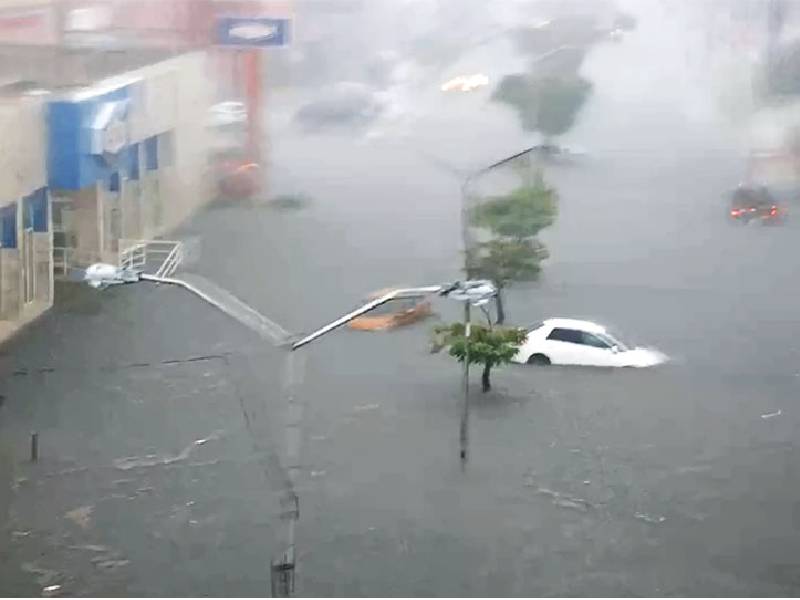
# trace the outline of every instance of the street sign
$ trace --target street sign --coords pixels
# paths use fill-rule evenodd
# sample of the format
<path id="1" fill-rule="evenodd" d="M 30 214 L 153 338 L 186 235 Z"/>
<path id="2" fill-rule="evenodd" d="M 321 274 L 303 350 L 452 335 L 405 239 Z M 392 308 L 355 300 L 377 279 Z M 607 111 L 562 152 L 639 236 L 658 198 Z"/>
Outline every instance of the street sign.
<path id="1" fill-rule="evenodd" d="M 251 17 L 223 17 L 218 19 L 217 26 L 217 44 L 227 46 L 257 48 L 268 47 L 279 47 L 286 46 L 289 42 L 290 19 Z"/>

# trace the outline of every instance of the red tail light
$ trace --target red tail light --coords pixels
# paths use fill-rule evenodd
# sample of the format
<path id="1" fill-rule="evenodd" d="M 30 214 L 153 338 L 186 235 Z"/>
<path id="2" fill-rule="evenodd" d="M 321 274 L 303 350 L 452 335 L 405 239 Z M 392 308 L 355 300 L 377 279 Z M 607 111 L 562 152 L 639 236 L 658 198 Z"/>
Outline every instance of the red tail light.
<path id="1" fill-rule="evenodd" d="M 730 215 L 735 217 L 739 215 L 741 211 L 734 209 L 730 211 Z"/>

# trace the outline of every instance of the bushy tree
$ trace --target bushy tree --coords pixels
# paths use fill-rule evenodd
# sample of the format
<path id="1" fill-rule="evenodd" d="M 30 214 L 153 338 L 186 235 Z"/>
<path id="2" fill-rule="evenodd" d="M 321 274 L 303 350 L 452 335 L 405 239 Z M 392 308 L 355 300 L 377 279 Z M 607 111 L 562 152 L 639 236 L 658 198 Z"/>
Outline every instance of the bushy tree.
<path id="1" fill-rule="evenodd" d="M 481 377 L 482 391 L 487 393 L 491 388 L 491 372 L 493 368 L 509 363 L 526 337 L 526 332 L 522 329 L 493 326 L 487 314 L 487 325 L 472 324 L 470 328 L 470 337 L 466 337 L 464 323 L 458 322 L 440 325 L 433 329 L 433 350 L 438 351 L 446 347 L 450 355 L 463 364 L 468 354 L 470 364 L 478 364 L 483 366 Z"/>
<path id="2" fill-rule="evenodd" d="M 553 223 L 557 214 L 557 195 L 554 189 L 547 186 L 540 180 L 520 186 L 507 195 L 493 197 L 475 207 L 471 214 L 471 225 L 490 230 L 494 237 L 490 241 L 479 244 L 466 252 L 466 269 L 468 278 L 483 278 L 492 280 L 497 288 L 496 304 L 498 325 L 505 323 L 504 289 L 516 281 L 531 281 L 536 279 L 541 269 L 540 262 L 550 256 L 545 245 L 536 238 L 539 232 Z"/>
<path id="3" fill-rule="evenodd" d="M 550 256 L 546 248 L 538 239 L 500 238 L 480 244 L 474 249 L 467 252 L 466 263 L 469 277 L 488 279 L 492 280 L 497 289 L 496 304 L 498 324 L 503 324 L 505 320 L 505 310 L 503 300 L 504 289 L 516 281 L 532 281 L 537 278 L 541 270 L 541 261 Z"/>
<path id="4" fill-rule="evenodd" d="M 580 110 L 586 101 L 592 88 L 591 83 L 579 76 L 566 78 L 552 77 L 538 80 L 536 85 L 537 101 L 537 129 L 544 135 L 546 139 L 563 134 L 572 127 Z"/>
<path id="5" fill-rule="evenodd" d="M 554 189 L 546 186 L 542 181 L 536 183 L 519 186 L 507 195 L 491 197 L 473 209 L 471 224 L 489 229 L 498 235 L 520 239 L 534 237 L 543 229 L 552 225 L 557 215 L 557 195 Z"/>

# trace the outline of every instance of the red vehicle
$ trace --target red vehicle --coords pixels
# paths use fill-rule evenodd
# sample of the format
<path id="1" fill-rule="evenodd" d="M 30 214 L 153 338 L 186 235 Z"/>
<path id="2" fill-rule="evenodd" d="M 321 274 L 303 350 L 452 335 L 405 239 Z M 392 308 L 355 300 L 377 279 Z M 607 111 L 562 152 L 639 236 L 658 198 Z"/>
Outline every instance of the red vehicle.
<path id="1" fill-rule="evenodd" d="M 751 185 L 743 186 L 738 187 L 732 194 L 729 212 L 730 219 L 734 222 L 742 224 L 748 224 L 752 222 L 759 222 L 765 225 L 779 224 L 786 218 L 786 211 L 770 191 L 764 186 Z"/>

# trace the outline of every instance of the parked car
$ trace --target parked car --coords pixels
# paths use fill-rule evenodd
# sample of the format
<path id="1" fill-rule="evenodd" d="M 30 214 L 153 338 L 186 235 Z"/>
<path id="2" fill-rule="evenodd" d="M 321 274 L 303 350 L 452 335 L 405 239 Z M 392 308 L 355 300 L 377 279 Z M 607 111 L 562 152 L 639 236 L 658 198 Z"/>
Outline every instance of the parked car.
<path id="1" fill-rule="evenodd" d="M 431 314 L 432 310 L 430 301 L 424 297 L 411 297 L 407 298 L 397 298 L 386 303 L 361 316 L 354 318 L 349 324 L 349 328 L 366 331 L 382 331 L 413 323 L 423 319 Z M 390 288 L 372 293 L 365 302 L 374 300 L 392 291 Z"/>
<path id="2" fill-rule="evenodd" d="M 385 108 L 377 91 L 365 84 L 354 82 L 340 82 L 328 88 L 321 89 L 314 100 L 301 107 L 295 114 L 295 120 L 299 125 L 308 130 L 328 129 L 334 127 L 348 127 L 366 125 L 373 121 Z"/>
<path id="3" fill-rule="evenodd" d="M 665 362 L 668 357 L 655 349 L 638 347 L 631 348 L 609 333 L 606 328 L 593 322 L 573 319 L 551 318 L 530 328 L 526 339 L 512 360 L 517 363 L 541 365 L 577 365 L 607 367 L 649 367 Z"/>
<path id="4" fill-rule="evenodd" d="M 786 211 L 775 196 L 766 186 L 758 185 L 739 185 L 731 195 L 729 217 L 733 222 L 741 224 L 748 224 L 752 222 L 759 222 L 765 225 L 779 224 L 786 219 Z"/>
<path id="5" fill-rule="evenodd" d="M 209 126 L 213 128 L 222 128 L 243 125 L 247 122 L 247 109 L 243 102 L 236 101 L 226 101 L 215 104 L 209 108 L 208 121 Z"/>

